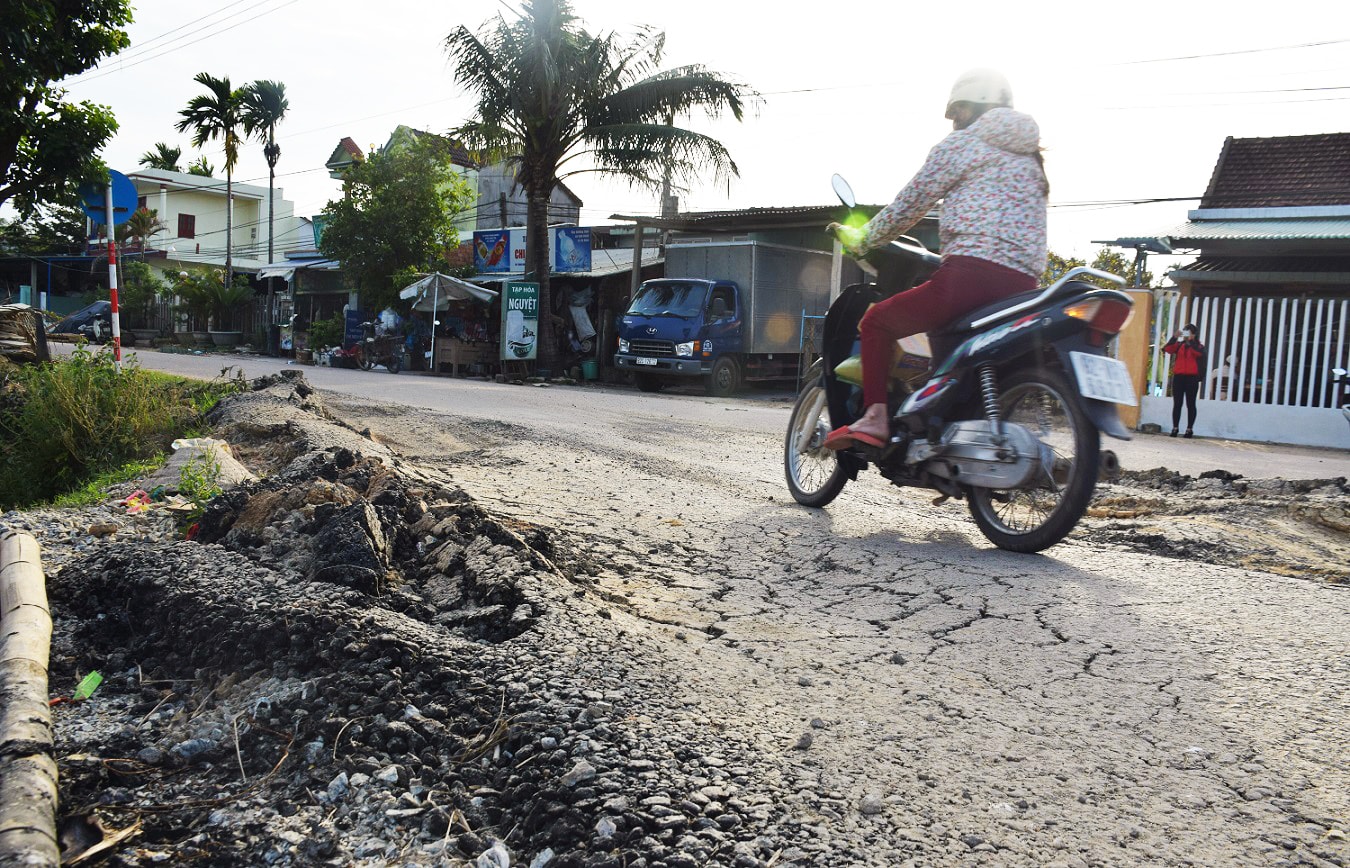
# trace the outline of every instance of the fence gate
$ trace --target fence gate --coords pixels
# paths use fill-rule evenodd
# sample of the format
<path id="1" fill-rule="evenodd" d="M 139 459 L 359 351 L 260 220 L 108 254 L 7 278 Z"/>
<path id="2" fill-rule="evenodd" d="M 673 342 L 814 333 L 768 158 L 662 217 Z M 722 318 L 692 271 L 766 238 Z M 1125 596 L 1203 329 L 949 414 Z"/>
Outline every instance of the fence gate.
<path id="1" fill-rule="evenodd" d="M 1350 430 L 1336 407 L 1344 400 L 1332 369 L 1347 366 L 1347 320 L 1350 316 L 1350 299 L 1267 297 L 1182 297 L 1178 291 L 1159 292 L 1152 335 L 1143 421 L 1171 426 L 1171 401 L 1168 397 L 1172 357 L 1162 352 L 1163 345 L 1187 324 L 1195 323 L 1207 352 L 1200 388 L 1197 433 L 1256 440 L 1338 446 L 1350 445 Z"/>

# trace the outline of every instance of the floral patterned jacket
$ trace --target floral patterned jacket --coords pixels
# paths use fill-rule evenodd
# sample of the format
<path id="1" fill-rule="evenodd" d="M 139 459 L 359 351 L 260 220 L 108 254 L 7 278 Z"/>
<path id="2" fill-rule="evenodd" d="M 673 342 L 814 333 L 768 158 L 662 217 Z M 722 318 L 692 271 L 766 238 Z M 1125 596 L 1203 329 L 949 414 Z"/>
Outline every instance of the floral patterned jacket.
<path id="1" fill-rule="evenodd" d="M 980 258 L 1040 278 L 1046 266 L 1046 180 L 1036 156 L 1039 146 L 1039 128 L 1031 116 L 1006 108 L 988 110 L 968 128 L 952 132 L 932 149 L 923 167 L 895 199 L 863 228 L 863 251 L 891 241 L 915 225 L 942 199 L 940 218 L 941 251 L 944 257 L 958 255 Z"/>

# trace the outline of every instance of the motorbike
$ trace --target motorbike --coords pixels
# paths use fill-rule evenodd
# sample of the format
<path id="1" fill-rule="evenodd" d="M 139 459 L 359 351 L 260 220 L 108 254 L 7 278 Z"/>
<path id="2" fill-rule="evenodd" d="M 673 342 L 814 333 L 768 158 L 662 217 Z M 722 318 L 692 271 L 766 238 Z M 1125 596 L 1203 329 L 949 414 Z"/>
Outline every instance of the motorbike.
<path id="1" fill-rule="evenodd" d="M 369 371 L 377 365 L 384 365 L 389 373 L 398 374 L 402 368 L 402 339 L 395 335 L 376 335 L 376 322 L 361 322 L 363 339 L 352 348 L 357 366 L 361 369 Z"/>
<path id="2" fill-rule="evenodd" d="M 902 238 L 867 253 L 858 261 L 868 280 L 846 288 L 830 306 L 824 322 L 822 354 L 804 377 L 785 436 L 784 461 L 788 487 L 797 503 L 818 508 L 829 504 L 870 465 L 895 486 L 935 489 L 938 504 L 950 498 L 964 499 L 979 530 L 1000 549 L 1026 553 L 1039 552 L 1061 541 L 1085 514 L 1100 474 L 1119 474 L 1115 454 L 1101 451 L 1100 433 L 1128 441 L 1131 435 L 1119 420 L 1116 405 L 1138 402 L 1125 364 L 1106 355 L 1106 343 L 1127 324 L 1134 303 L 1126 293 L 1083 281 L 1090 276 L 1123 286 L 1124 278 L 1092 268 L 1074 267 L 1048 287 L 1006 299 L 975 311 L 929 335 L 927 359 L 921 342 L 906 344 L 890 374 L 888 403 L 892 435 L 880 448 L 860 444 L 835 452 L 823 446 L 829 431 L 859 419 L 864 411 L 857 325 L 871 304 L 914 286 L 935 271 L 941 260 L 913 238 Z M 847 209 L 857 208 L 851 187 L 836 174 L 834 190 Z"/>

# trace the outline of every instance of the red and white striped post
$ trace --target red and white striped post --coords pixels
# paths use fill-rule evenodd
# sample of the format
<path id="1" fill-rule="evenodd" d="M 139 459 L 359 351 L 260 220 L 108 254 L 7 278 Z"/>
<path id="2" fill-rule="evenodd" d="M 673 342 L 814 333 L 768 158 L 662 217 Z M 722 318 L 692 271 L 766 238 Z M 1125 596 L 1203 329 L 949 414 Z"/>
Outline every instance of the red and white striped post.
<path id="1" fill-rule="evenodd" d="M 112 180 L 110 175 L 105 191 L 106 226 L 109 270 L 112 337 L 115 366 L 118 375 L 122 372 L 120 321 L 118 295 L 117 267 Z"/>

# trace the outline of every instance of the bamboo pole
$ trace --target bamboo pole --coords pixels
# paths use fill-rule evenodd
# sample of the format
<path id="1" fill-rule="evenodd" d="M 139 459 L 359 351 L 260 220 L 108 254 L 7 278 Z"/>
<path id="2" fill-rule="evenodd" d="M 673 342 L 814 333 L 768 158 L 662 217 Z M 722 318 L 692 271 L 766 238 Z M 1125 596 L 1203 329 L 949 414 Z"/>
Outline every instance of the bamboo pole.
<path id="1" fill-rule="evenodd" d="M 0 866 L 59 866 L 59 852 L 55 829 L 57 801 L 57 768 L 52 756 L 54 741 L 48 698 L 48 667 L 52 627 L 37 541 L 27 534 L 7 532 L 0 536 Z"/>

